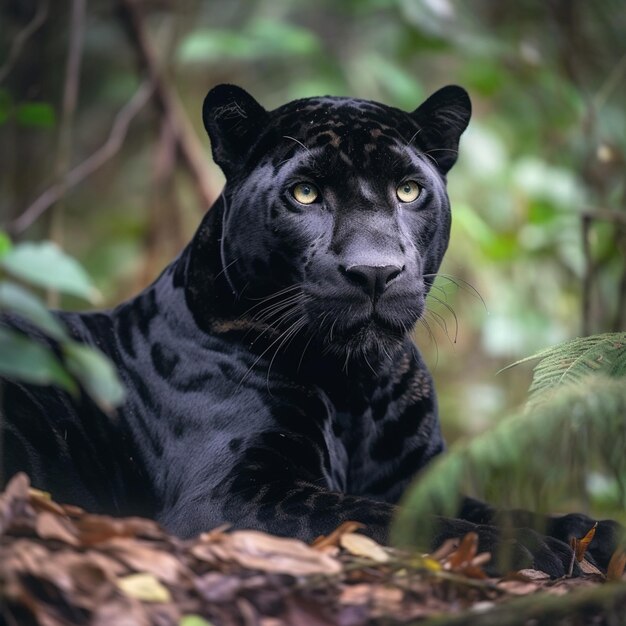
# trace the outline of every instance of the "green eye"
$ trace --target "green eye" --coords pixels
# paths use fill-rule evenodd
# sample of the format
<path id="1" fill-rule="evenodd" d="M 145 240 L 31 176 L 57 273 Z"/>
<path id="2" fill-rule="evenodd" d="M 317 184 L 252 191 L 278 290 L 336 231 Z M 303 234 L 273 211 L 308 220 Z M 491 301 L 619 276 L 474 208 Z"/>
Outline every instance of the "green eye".
<path id="1" fill-rule="evenodd" d="M 296 201 L 302 204 L 308 205 L 314 203 L 319 197 L 319 192 L 313 184 L 307 183 L 297 183 L 292 189 L 292 194 Z"/>
<path id="2" fill-rule="evenodd" d="M 419 197 L 421 189 L 419 185 L 414 181 L 410 180 L 403 183 L 397 187 L 396 192 L 398 198 L 401 202 L 405 203 L 409 203 L 415 201 Z"/>

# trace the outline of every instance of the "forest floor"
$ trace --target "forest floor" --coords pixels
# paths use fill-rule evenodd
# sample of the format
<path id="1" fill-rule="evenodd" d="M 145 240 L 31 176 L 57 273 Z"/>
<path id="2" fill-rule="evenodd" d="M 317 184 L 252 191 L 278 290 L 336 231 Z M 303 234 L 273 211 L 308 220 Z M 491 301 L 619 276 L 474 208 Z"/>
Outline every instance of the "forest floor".
<path id="1" fill-rule="evenodd" d="M 619 557 L 605 576 L 584 559 L 584 539 L 579 542 L 578 554 L 584 575 L 553 580 L 538 570 L 521 570 L 500 578 L 489 578 L 483 568 L 491 556 L 476 553 L 477 538 L 471 533 L 455 542 L 448 542 L 431 555 L 414 555 L 380 546 L 358 532 L 359 524 L 349 522 L 312 545 L 259 532 L 217 529 L 188 541 L 166 534 L 154 521 L 140 518 L 115 518 L 90 514 L 77 507 L 54 503 L 47 494 L 30 488 L 26 475 L 16 475 L 0 498 L 0 623 L 8 626 L 92 624 L 98 626 L 358 626 L 368 624 L 480 624 L 485 625 L 626 624 L 626 583 L 623 578 L 625 556 Z"/>

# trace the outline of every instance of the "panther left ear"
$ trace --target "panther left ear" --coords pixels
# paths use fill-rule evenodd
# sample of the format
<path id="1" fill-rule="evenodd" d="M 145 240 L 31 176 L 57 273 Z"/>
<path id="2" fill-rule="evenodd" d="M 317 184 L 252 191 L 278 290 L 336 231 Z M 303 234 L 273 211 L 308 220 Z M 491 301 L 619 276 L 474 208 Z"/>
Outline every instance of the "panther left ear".
<path id="1" fill-rule="evenodd" d="M 210 138 L 213 157 L 215 161 L 221 168 L 227 177 L 242 163 L 250 149 L 259 135 L 268 114 L 262 106 L 247 92 L 238 86 L 227 84 L 221 84 L 210 90 L 205 98 L 202 111 L 204 126 Z"/>
<path id="2" fill-rule="evenodd" d="M 410 115 L 418 124 L 420 129 L 417 137 L 417 141 L 435 162 L 439 170 L 444 174 L 453 166 L 457 159 L 460 136 L 467 127 L 471 116 L 471 102 L 466 91 L 458 86 L 453 85 L 444 87 L 433 94 Z"/>

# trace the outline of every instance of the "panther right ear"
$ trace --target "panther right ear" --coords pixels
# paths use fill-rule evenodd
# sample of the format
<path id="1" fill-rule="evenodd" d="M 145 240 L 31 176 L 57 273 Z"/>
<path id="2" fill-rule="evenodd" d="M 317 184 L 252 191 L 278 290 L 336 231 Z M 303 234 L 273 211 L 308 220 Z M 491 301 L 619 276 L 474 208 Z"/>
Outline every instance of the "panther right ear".
<path id="1" fill-rule="evenodd" d="M 246 91 L 238 86 L 227 84 L 221 84 L 210 90 L 205 98 L 202 111 L 204 126 L 210 138 L 213 157 L 215 161 L 221 168 L 227 177 L 236 170 L 242 162 L 258 136 L 268 115 L 264 108 Z"/>
<path id="2" fill-rule="evenodd" d="M 442 173 L 446 174 L 456 161 L 460 137 L 469 123 L 472 108 L 468 94 L 462 87 L 451 85 L 442 88 L 433 94 L 411 114 L 419 126 L 418 141 L 433 160 Z"/>

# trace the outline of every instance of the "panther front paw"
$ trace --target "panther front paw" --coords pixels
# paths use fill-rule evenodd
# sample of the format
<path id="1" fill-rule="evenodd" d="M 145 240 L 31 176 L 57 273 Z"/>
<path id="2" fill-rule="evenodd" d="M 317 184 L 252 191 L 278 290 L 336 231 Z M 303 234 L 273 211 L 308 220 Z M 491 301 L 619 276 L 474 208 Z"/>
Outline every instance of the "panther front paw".
<path id="1" fill-rule="evenodd" d="M 572 538 L 581 539 L 595 526 L 595 532 L 586 553 L 587 559 L 589 555 L 601 569 L 606 570 L 612 556 L 617 549 L 624 545 L 624 539 L 626 535 L 624 527 L 614 520 L 605 520 L 597 521 L 583 514 L 572 513 L 559 517 L 553 518 L 550 522 L 548 531 L 550 535 L 569 544 Z"/>
<path id="2" fill-rule="evenodd" d="M 574 552 L 568 544 L 554 537 L 544 535 L 529 528 L 517 528 L 505 530 L 497 526 L 482 524 L 474 524 L 465 520 L 451 519 L 443 519 L 438 529 L 436 541 L 439 545 L 445 539 L 456 537 L 460 538 L 472 531 L 478 535 L 478 551 L 491 553 L 492 558 L 484 567 L 486 573 L 491 576 L 500 576 L 512 571 L 530 568 L 542 571 L 554 579 L 568 575 L 578 575 L 581 571 L 575 559 Z"/>

